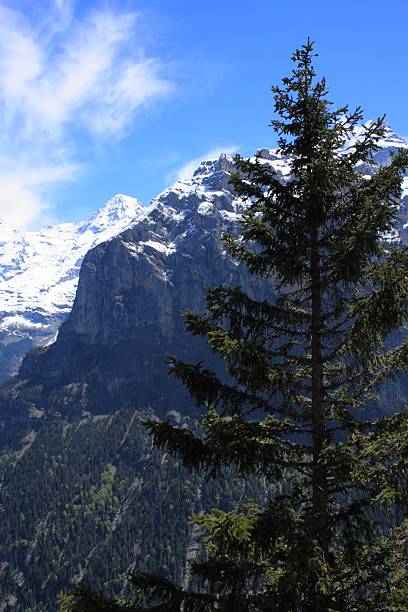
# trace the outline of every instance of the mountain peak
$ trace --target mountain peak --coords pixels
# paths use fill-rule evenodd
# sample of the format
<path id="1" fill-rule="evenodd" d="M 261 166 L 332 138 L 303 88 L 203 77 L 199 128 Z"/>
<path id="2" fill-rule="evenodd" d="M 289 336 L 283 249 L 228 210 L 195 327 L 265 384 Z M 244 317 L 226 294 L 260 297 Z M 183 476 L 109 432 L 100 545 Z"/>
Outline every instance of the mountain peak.
<path id="1" fill-rule="evenodd" d="M 399 135 L 395 132 L 390 124 L 386 123 L 384 124 L 385 132 L 384 137 L 380 140 L 379 146 L 384 147 L 408 148 L 408 140 Z"/>
<path id="2" fill-rule="evenodd" d="M 37 344 L 44 344 L 54 335 L 58 326 L 66 317 L 70 310 L 75 294 L 82 259 L 88 250 L 99 244 L 112 238 L 148 214 L 149 209 L 144 207 L 137 198 L 118 193 L 107 202 L 86 221 L 52 225 L 35 231 L 17 231 L 0 222 L 0 358 L 2 337 L 13 338 L 17 348 L 20 337 L 31 342 L 35 336 Z"/>
<path id="3" fill-rule="evenodd" d="M 196 178 L 200 179 L 211 174 L 215 172 L 230 172 L 233 167 L 233 158 L 223 153 L 216 158 L 202 161 L 193 173 L 192 179 Z"/>
<path id="4" fill-rule="evenodd" d="M 117 194 L 110 199 L 99 209 L 94 213 L 84 225 L 89 229 L 92 227 L 96 228 L 105 228 L 110 224 L 122 220 L 126 220 L 130 221 L 139 219 L 141 215 L 143 215 L 145 208 L 141 202 L 137 198 L 121 194 Z"/>
<path id="5" fill-rule="evenodd" d="M 386 150 L 392 149 L 404 148 L 404 149 L 408 148 L 408 140 L 397 134 L 389 123 L 385 122 L 383 126 L 384 128 L 384 136 L 378 140 L 377 144 L 380 148 L 385 150 L 383 153 L 386 153 Z M 369 120 L 362 125 L 356 126 L 352 136 L 349 140 L 348 147 L 353 145 L 364 136 L 365 130 L 373 125 L 374 121 L 373 120 Z M 385 160 L 382 158 L 379 162 L 380 164 Z"/>

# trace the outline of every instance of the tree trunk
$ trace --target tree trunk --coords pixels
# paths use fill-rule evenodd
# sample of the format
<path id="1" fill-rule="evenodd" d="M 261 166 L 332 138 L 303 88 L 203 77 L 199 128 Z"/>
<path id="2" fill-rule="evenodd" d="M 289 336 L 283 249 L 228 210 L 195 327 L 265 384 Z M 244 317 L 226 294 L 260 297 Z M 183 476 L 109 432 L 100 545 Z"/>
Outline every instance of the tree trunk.
<path id="1" fill-rule="evenodd" d="M 322 453 L 325 447 L 327 439 L 327 432 L 324 405 L 323 368 L 321 333 L 322 323 L 322 299 L 320 259 L 318 244 L 319 229 L 315 228 L 311 236 L 311 281 L 312 305 L 311 338 L 312 380 L 312 433 L 313 445 L 312 484 L 313 493 L 312 498 L 312 531 L 323 552 L 324 557 L 327 558 L 328 552 L 328 495 L 327 468 L 322 459 Z M 317 594 L 313 608 L 316 612 L 326 609 L 319 604 Z M 316 581 L 312 587 L 316 590 Z"/>

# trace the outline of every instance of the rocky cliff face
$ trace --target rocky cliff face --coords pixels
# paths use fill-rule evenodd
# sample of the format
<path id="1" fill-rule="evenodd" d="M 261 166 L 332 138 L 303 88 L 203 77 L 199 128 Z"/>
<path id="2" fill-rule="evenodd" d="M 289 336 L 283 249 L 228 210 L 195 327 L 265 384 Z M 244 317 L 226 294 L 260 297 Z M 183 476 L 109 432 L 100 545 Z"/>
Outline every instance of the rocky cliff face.
<path id="1" fill-rule="evenodd" d="M 30 415 L 35 419 L 44 414 L 78 415 L 84 412 L 107 413 L 127 403 L 140 407 L 153 407 L 159 415 L 171 410 L 191 410 L 191 401 L 180 384 L 168 375 L 165 359 L 168 352 L 192 362 L 211 359 L 206 346 L 201 340 L 186 334 L 181 314 L 184 309 L 203 310 L 203 286 L 239 285 L 251 294 L 267 296 L 273 289 L 248 275 L 244 267 L 237 265 L 224 250 L 219 236 L 225 231 L 238 231 L 238 222 L 244 206 L 231 188 L 230 179 L 233 161 L 222 155 L 218 160 L 202 163 L 190 180 L 177 183 L 162 193 L 152 204 L 150 214 L 112 239 L 93 248 L 86 256 L 82 264 L 77 293 L 70 316 L 61 327 L 54 343 L 28 353 L 17 377 L 2 389 L 2 414 L 3 432 L 6 437 Z M 396 243 L 408 242 L 408 179 L 404 179 L 404 188 L 398 227 L 386 240 Z M 261 162 L 271 164 L 281 175 L 283 181 L 288 174 L 288 163 L 277 152 L 264 149 L 257 153 Z M 380 163 L 386 163 L 391 149 L 408 145 L 390 132 L 382 143 L 384 148 L 376 154 Z M 361 168 L 364 173 L 372 172 L 371 168 Z"/>
<path id="2" fill-rule="evenodd" d="M 77 293 L 71 315 L 61 327 L 55 343 L 26 355 L 18 377 L 18 400 L 62 412 L 78 413 L 82 411 L 105 412 L 128 401 L 139 407 L 149 405 L 162 413 L 174 408 L 186 409 L 191 402 L 177 382 L 169 379 L 165 360 L 168 352 L 194 360 L 207 359 L 207 351 L 202 342 L 186 333 L 181 312 L 186 309 L 203 310 L 203 287 L 222 284 L 243 286 L 251 293 L 265 290 L 226 254 L 219 238 L 223 231 L 235 231 L 244 204 L 236 198 L 229 184 L 232 161 L 222 155 L 219 160 L 203 163 L 190 181 L 177 183 L 156 199 L 148 216 L 115 238 L 92 249 L 83 260 Z M 15 380 L 9 388 L 17 389 Z"/>
<path id="3" fill-rule="evenodd" d="M 20 231 L 10 228 L 0 221 L 0 382 L 9 375 L 17 372 L 23 355 L 32 345 L 45 345 L 55 338 L 58 328 L 70 312 L 75 295 L 81 263 L 84 256 L 88 250 L 101 242 L 106 241 L 125 229 L 128 225 L 140 219 L 149 212 L 136 198 L 123 195 L 116 195 L 90 218 L 82 222 L 58 224 L 35 231 Z"/>

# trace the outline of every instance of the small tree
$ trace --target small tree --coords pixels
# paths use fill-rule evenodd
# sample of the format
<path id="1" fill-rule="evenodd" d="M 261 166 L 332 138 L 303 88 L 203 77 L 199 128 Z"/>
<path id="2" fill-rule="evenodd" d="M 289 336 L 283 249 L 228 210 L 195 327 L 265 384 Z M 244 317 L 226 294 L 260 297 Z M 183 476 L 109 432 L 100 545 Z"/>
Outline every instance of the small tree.
<path id="1" fill-rule="evenodd" d="M 366 126 L 359 140 L 351 139 L 363 117 L 359 108 L 351 113 L 346 106 L 335 111 L 328 100 L 325 80 L 315 80 L 313 44 L 309 41 L 292 57 L 295 67 L 290 77 L 283 79 L 283 86 L 273 88 L 277 118 L 271 124 L 280 136 L 278 149 L 290 161 L 290 178 L 284 183 L 267 163 L 236 157 L 237 172 L 232 181 L 237 193 L 248 202 L 241 224 L 241 236 L 224 236 L 225 245 L 236 260 L 247 266 L 250 274 L 273 280 L 274 290 L 266 301 L 247 295 L 239 288 L 219 287 L 206 290 L 207 310 L 205 314 L 186 313 L 187 327 L 194 334 L 206 337 L 212 350 L 224 360 L 228 374 L 224 380 L 201 364 L 190 365 L 171 357 L 171 370 L 187 387 L 199 406 L 205 409 L 202 437 L 164 421 L 148 423 L 157 445 L 182 458 L 185 465 L 216 477 L 226 465 L 242 476 L 254 474 L 267 478 L 277 491 L 266 508 L 254 505 L 233 513 L 217 511 L 193 519 L 207 530 L 207 561 L 193 566 L 198 586 L 195 592 L 186 592 L 162 578 L 139 576 L 132 580 L 156 611 L 242 611 L 405 610 L 408 589 L 406 566 L 408 529 L 406 523 L 395 518 L 405 509 L 408 442 L 406 413 L 373 419 L 372 402 L 382 385 L 408 366 L 408 345 L 395 331 L 406 322 L 408 299 L 408 249 L 391 247 L 382 239 L 395 225 L 400 196 L 401 176 L 408 164 L 408 154 L 399 151 L 386 166 L 376 168 L 370 176 L 358 171 L 362 165 L 374 166 L 372 154 L 384 132 L 384 117 Z"/>

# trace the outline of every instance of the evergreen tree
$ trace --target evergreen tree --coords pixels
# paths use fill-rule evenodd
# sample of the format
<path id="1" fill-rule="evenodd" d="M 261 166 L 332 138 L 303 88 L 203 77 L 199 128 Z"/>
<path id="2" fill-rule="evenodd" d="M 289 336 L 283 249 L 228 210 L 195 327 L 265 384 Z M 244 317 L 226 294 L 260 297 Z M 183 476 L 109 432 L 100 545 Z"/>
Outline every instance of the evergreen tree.
<path id="1" fill-rule="evenodd" d="M 171 357 L 171 370 L 186 386 L 203 410 L 203 437 L 167 422 L 148 422 L 156 444 L 181 458 L 187 467 L 215 476 L 228 465 L 240 475 L 257 474 L 274 484 L 275 492 L 266 508 L 255 504 L 235 512 L 215 512 L 192 519 L 206 529 L 207 560 L 194 565 L 195 585 L 189 593 L 159 577 L 136 576 L 132 579 L 144 604 L 133 604 L 135 610 L 200 611 L 250 611 L 405 610 L 408 593 L 407 557 L 408 527 L 403 518 L 407 499 L 408 418 L 406 412 L 375 418 L 374 402 L 383 385 L 408 367 L 408 342 L 398 330 L 406 323 L 408 307 L 408 249 L 389 245 L 384 238 L 396 223 L 402 175 L 408 165 L 408 156 L 404 151 L 392 156 L 388 165 L 374 168 L 373 155 L 384 132 L 384 117 L 366 125 L 356 140 L 355 129 L 362 121 L 361 109 L 332 109 L 324 79 L 317 81 L 313 65 L 313 44 L 309 41 L 293 55 L 294 68 L 281 87 L 273 87 L 276 117 L 271 126 L 279 133 L 279 151 L 290 160 L 290 177 L 284 182 L 265 162 L 236 158 L 237 172 L 232 182 L 239 195 L 247 201 L 240 236 L 224 236 L 226 246 L 235 259 L 272 286 L 268 300 L 247 295 L 237 286 L 206 289 L 207 310 L 204 314 L 186 313 L 187 327 L 194 334 L 206 337 L 212 350 L 224 360 L 227 375 L 223 378 L 200 363 L 191 365 Z M 369 165 L 374 171 L 369 175 L 360 171 Z"/>

